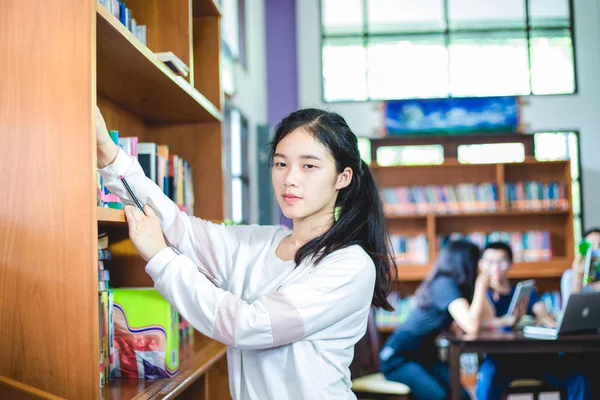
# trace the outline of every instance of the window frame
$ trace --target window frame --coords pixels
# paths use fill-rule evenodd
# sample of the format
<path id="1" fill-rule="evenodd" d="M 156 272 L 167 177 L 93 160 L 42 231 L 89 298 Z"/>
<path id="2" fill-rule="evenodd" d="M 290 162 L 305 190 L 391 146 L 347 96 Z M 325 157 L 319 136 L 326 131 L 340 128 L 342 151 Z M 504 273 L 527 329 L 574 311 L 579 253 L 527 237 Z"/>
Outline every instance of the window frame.
<path id="1" fill-rule="evenodd" d="M 443 30 L 435 31 L 403 32 L 403 31 L 369 34 L 368 29 L 368 0 L 362 0 L 363 24 L 362 45 L 367 49 L 369 38 L 404 36 L 402 37 L 419 36 L 424 37 L 428 36 L 443 35 L 445 42 L 445 48 L 449 50 L 451 34 L 471 33 L 476 34 L 514 32 L 525 32 L 527 44 L 527 55 L 529 78 L 529 93 L 513 96 L 554 96 L 577 95 L 579 90 L 578 83 L 576 40 L 574 25 L 574 0 L 567 0 L 569 11 L 569 27 L 532 28 L 529 20 L 530 0 L 523 0 L 525 8 L 525 28 L 473 29 L 450 29 L 448 5 L 450 0 L 443 0 L 445 28 Z M 559 31 L 567 29 L 570 33 L 573 62 L 573 93 L 533 94 L 531 71 L 532 67 L 531 33 L 545 31 Z M 363 100 L 327 100 L 325 96 L 325 83 L 323 72 L 324 63 L 323 50 L 324 43 L 327 39 L 336 38 L 360 38 L 361 34 L 325 34 L 323 23 L 323 0 L 318 0 L 318 17 L 320 34 L 319 45 L 320 54 L 319 61 L 321 101 L 326 104 L 369 102 L 379 102 L 397 99 L 407 100 L 416 99 L 415 97 L 405 97 L 390 99 L 383 99 L 371 98 L 367 90 L 367 98 Z M 452 96 L 448 87 L 448 96 L 430 98 L 457 98 L 480 97 L 493 97 L 497 94 L 478 96 Z M 368 85 L 368 77 L 365 75 L 365 80 Z"/>

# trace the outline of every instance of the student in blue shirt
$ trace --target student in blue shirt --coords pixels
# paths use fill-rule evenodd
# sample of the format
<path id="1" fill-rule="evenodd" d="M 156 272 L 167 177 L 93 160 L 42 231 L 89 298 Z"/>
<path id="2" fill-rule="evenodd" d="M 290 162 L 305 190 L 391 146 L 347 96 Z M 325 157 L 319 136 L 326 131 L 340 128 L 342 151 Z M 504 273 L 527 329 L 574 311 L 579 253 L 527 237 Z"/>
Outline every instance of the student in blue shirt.
<path id="1" fill-rule="evenodd" d="M 513 356 L 487 356 L 479 368 L 476 391 L 476 399 L 481 400 L 492 400 L 501 399 L 502 394 L 509 386 L 511 381 L 518 378 L 536 378 L 543 379 L 554 385 L 559 389 L 566 388 L 569 400 L 585 400 L 590 398 L 589 385 L 588 381 L 584 375 L 575 373 L 576 364 L 572 364 L 559 355 L 554 354 L 549 355 Z M 506 314 L 515 289 L 511 284 L 508 278 L 508 273 L 512 265 L 513 257 L 511 248 L 506 243 L 496 242 L 488 245 L 484 250 L 480 263 L 480 271 L 490 276 L 487 292 L 487 299 L 492 306 L 497 320 Z M 538 294 L 534 291 L 530 296 L 529 301 L 525 308 L 527 314 L 534 315 L 538 325 L 555 327 L 556 323 L 545 307 Z M 524 310 L 520 309 L 515 316 L 517 321 L 522 315 Z"/>
<path id="2" fill-rule="evenodd" d="M 429 276 L 418 288 L 414 297 L 414 307 L 405 321 L 397 327 L 380 352 L 380 364 L 382 372 L 388 380 L 400 382 L 410 387 L 412 395 L 419 399 L 446 399 L 449 395 L 449 370 L 448 365 L 440 361 L 435 341 L 441 330 L 448 329 L 454 320 L 462 330 L 468 333 L 476 333 L 481 325 L 481 321 L 490 317 L 490 308 L 485 308 L 489 277 L 484 273 L 479 276 L 476 281 L 479 250 L 474 244 L 463 241 L 454 241 L 447 244 L 442 250 Z M 463 388 L 462 393 L 463 400 L 470 397 Z"/>

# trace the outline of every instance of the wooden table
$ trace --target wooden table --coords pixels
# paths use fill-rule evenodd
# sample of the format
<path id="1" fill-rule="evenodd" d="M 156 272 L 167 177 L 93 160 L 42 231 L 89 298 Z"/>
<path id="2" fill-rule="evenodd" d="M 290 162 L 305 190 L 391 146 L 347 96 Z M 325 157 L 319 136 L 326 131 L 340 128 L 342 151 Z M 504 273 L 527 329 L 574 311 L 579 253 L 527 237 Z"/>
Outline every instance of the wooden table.
<path id="1" fill-rule="evenodd" d="M 461 391 L 460 386 L 460 353 L 513 354 L 539 354 L 544 353 L 549 354 L 562 352 L 567 353 L 577 353 L 600 352 L 600 334 L 585 334 L 564 336 L 553 340 L 530 339 L 523 336 L 522 332 L 481 332 L 476 335 L 456 334 L 449 332 L 445 332 L 441 335 L 449 342 L 448 360 L 450 369 L 450 377 L 451 399 L 459 400 Z"/>

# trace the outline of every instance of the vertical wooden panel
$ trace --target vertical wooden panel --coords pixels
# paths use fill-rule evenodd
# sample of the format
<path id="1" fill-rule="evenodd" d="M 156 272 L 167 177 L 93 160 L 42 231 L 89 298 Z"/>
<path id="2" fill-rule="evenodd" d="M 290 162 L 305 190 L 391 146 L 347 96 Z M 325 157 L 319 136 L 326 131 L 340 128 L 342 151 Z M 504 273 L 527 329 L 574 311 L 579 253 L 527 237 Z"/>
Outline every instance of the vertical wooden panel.
<path id="1" fill-rule="evenodd" d="M 93 399 L 99 396 L 98 339 L 97 284 L 97 231 L 95 219 L 95 148 L 93 130 L 95 63 L 95 1 L 0 1 L 0 47 L 3 59 L 0 80 L 0 165 L 3 191 L 6 195 L 0 206 L 0 363 L 0 375 L 39 389 L 44 392 L 71 399 Z"/>
<path id="2" fill-rule="evenodd" d="M 429 249 L 429 257 L 430 263 L 434 262 L 437 256 L 438 252 L 437 246 L 436 225 L 436 219 L 434 214 L 428 214 L 426 221 L 426 234 L 428 242 Z"/>
<path id="3" fill-rule="evenodd" d="M 505 164 L 496 164 L 496 180 L 495 184 L 497 185 L 497 191 L 496 191 L 498 198 L 498 209 L 501 211 L 508 210 L 508 205 L 506 204 L 505 185 Z"/>
<path id="4" fill-rule="evenodd" d="M 219 26 L 220 22 L 218 17 L 198 17 L 193 19 L 193 59 L 194 57 L 193 81 L 194 87 L 201 93 L 219 109 L 222 109 L 223 100 L 223 96 L 220 83 L 220 43 Z"/>
<path id="5" fill-rule="evenodd" d="M 208 382 L 208 394 L 207 398 L 210 400 L 231 400 L 228 381 L 228 370 L 226 357 L 223 357 L 209 369 L 206 375 Z"/>
<path id="6" fill-rule="evenodd" d="M 129 0 L 125 3 L 132 11 L 132 17 L 135 18 L 138 24 L 147 26 L 147 46 L 154 52 L 172 52 L 187 65 L 191 68 L 191 37 L 190 33 L 191 27 L 191 5 L 190 0 Z"/>

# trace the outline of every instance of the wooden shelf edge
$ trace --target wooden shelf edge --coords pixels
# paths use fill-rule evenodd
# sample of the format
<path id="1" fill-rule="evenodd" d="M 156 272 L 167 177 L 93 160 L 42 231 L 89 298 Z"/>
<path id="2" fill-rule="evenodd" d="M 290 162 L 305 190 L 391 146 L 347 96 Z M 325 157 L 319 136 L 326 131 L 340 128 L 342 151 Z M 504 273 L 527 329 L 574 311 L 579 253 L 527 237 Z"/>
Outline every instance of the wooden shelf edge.
<path id="1" fill-rule="evenodd" d="M 122 36 L 123 40 L 126 40 L 133 49 L 132 51 L 137 51 L 146 59 L 164 74 L 165 78 L 168 79 L 181 90 L 195 101 L 201 107 L 213 117 L 215 121 L 222 121 L 223 116 L 219 109 L 213 104 L 187 81 L 173 72 L 163 63 L 158 58 L 148 47 L 143 44 L 104 7 L 100 3 L 96 3 L 96 11 L 100 21 L 108 25 Z M 151 121 L 152 115 L 141 115 Z M 131 110 L 139 114 L 139 110 Z M 192 122 L 190 121 L 180 121 L 183 122 Z"/>
<path id="2" fill-rule="evenodd" d="M 514 279 L 527 278 L 560 278 L 566 269 L 570 269 L 570 261 L 565 257 L 556 257 L 550 260 L 546 261 L 515 262 L 510 271 L 509 277 Z M 431 270 L 433 263 L 421 265 L 398 265 L 397 270 L 397 279 L 400 281 L 420 281 L 426 278 Z"/>
<path id="3" fill-rule="evenodd" d="M 194 355 L 182 362 L 179 373 L 174 377 L 166 381 L 151 399 L 161 399 L 174 398 L 179 395 L 201 376 L 207 372 L 207 370 L 226 354 L 226 346 L 219 342 L 212 340 L 203 349 L 198 351 Z"/>
<path id="4" fill-rule="evenodd" d="M 148 400 L 169 399 L 177 397 L 187 388 L 204 374 L 220 359 L 225 356 L 226 350 L 226 346 L 214 340 L 205 338 L 202 342 L 204 346 L 193 353 L 194 354 L 182 361 L 179 371 L 175 376 L 169 379 L 159 379 L 154 381 L 148 386 L 139 391 L 134 390 L 135 393 L 128 392 L 126 397 L 133 396 L 131 399 L 136 400 Z M 117 378 L 102 388 L 102 400 L 124 400 L 123 393 L 120 393 L 120 385 L 134 386 L 135 379 Z"/>
<path id="5" fill-rule="evenodd" d="M 126 223 L 125 215 L 123 210 L 101 207 L 97 207 L 96 211 L 97 221 L 100 223 Z"/>
<path id="6" fill-rule="evenodd" d="M 392 220 L 397 219 L 424 219 L 430 216 L 437 218 L 452 218 L 475 217 L 499 217 L 514 216 L 537 215 L 572 215 L 572 209 L 558 209 L 556 210 L 506 210 L 483 212 L 472 212 L 450 213 L 440 213 L 432 212 L 434 213 L 412 214 L 386 215 L 386 219 Z"/>

